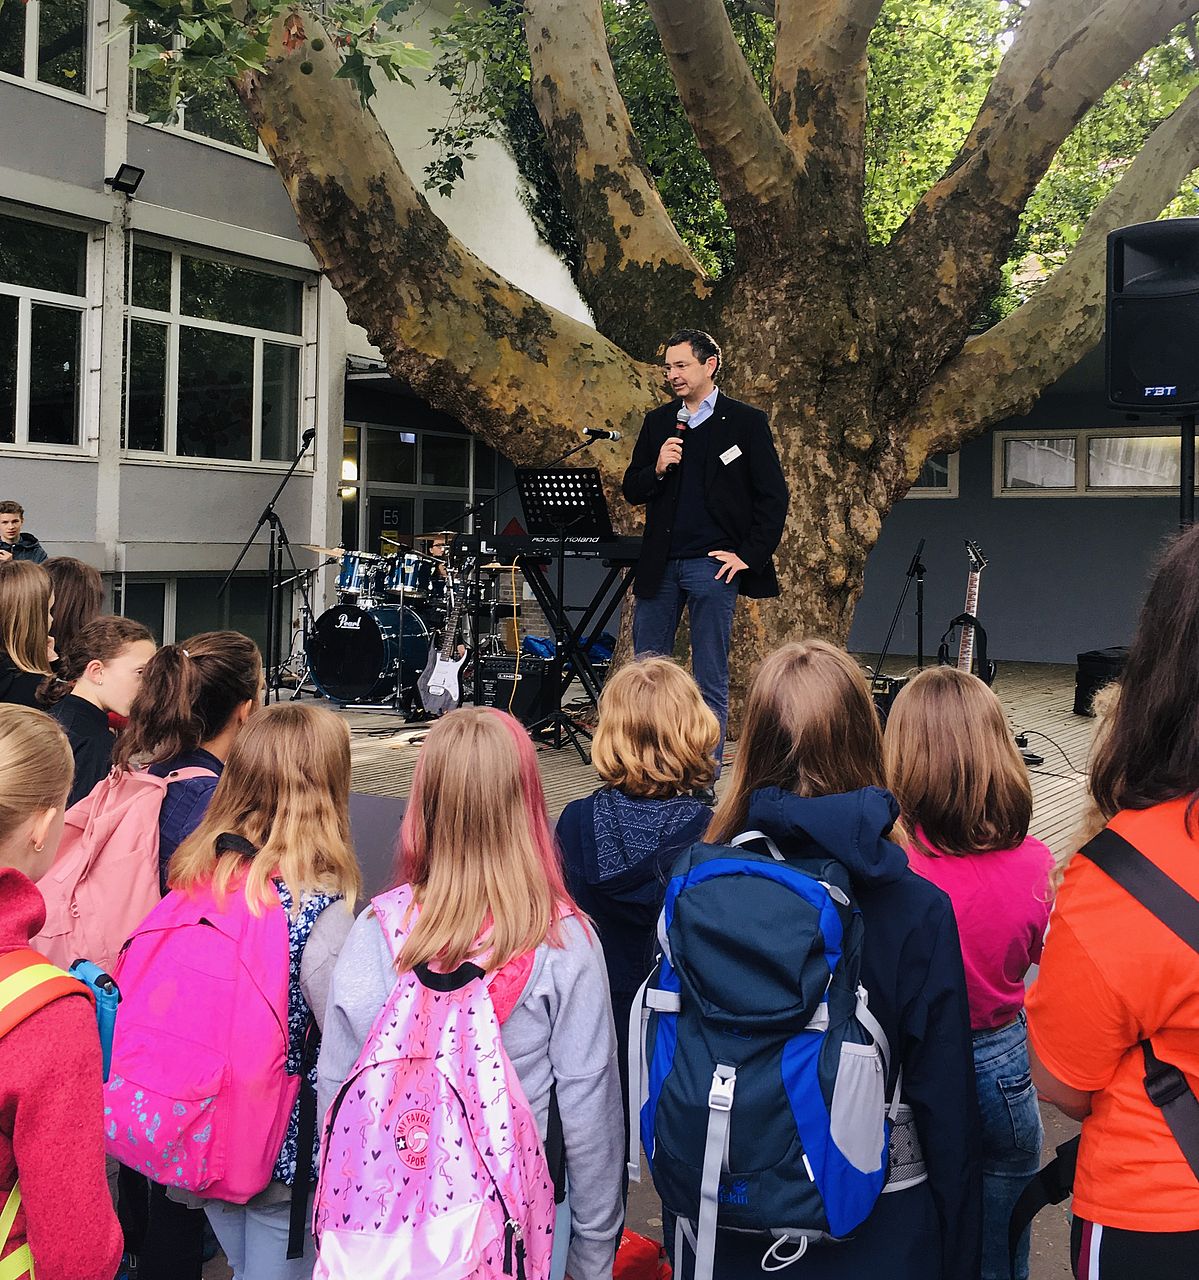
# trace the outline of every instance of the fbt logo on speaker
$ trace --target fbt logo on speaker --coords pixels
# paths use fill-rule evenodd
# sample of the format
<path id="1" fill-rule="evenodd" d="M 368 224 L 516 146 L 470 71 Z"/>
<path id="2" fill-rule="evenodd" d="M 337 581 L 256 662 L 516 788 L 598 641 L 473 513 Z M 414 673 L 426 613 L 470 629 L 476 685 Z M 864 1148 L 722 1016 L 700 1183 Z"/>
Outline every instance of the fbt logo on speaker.
<path id="1" fill-rule="evenodd" d="M 1165 398 L 1177 396 L 1177 386 L 1148 386 L 1144 388 L 1143 395 L 1148 398 Z"/>

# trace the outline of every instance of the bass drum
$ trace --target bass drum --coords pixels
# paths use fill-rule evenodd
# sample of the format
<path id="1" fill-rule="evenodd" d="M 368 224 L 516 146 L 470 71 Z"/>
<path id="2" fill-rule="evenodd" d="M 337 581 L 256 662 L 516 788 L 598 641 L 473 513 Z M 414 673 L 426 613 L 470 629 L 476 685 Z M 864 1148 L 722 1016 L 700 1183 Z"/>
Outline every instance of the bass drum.
<path id="1" fill-rule="evenodd" d="M 312 679 L 320 691 L 331 700 L 347 704 L 377 702 L 391 697 L 399 681 L 400 690 L 414 686 L 426 663 L 430 642 L 429 631 L 422 619 L 410 608 L 384 605 L 367 610 L 344 604 L 327 609 L 317 621 L 310 635 L 307 651 Z"/>

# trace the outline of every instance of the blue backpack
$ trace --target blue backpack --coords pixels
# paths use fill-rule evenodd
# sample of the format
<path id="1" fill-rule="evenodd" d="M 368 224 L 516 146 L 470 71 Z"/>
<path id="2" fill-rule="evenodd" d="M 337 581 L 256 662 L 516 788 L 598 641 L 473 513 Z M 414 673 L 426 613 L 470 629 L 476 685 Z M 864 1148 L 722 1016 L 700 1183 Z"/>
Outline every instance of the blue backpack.
<path id="1" fill-rule="evenodd" d="M 785 859 L 769 836 L 750 830 L 726 846 L 696 844 L 674 866 L 658 928 L 662 956 L 632 1006 L 629 1043 L 630 1178 L 640 1180 L 638 1135 L 647 1154 L 654 1183 L 665 1207 L 677 1216 L 676 1267 L 681 1267 L 684 1240 L 695 1251 L 695 1280 L 712 1280 L 716 1229 L 763 1233 L 763 1270 L 779 1270 L 800 1258 L 812 1242 L 846 1237 L 868 1217 L 887 1180 L 889 1136 L 900 1093 L 897 1079 L 890 1108 L 885 1094 L 890 1047 L 858 981 L 863 930 L 848 871 L 816 844 L 808 857 Z"/>

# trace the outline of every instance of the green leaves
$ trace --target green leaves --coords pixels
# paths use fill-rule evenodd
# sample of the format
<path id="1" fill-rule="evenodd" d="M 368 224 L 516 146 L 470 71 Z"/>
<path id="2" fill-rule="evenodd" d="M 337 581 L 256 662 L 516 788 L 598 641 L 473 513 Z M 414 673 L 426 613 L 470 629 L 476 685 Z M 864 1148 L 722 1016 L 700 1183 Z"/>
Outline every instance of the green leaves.
<path id="1" fill-rule="evenodd" d="M 233 79 L 247 72 L 266 72 L 269 37 L 276 20 L 284 20 L 284 46 L 289 52 L 325 49 L 325 37 L 310 39 L 307 31 L 323 29 L 341 57 L 335 76 L 353 81 L 364 107 L 376 91 L 374 75 L 411 84 L 407 69 L 430 66 L 431 56 L 397 34 L 393 25 L 415 0 L 389 0 L 382 4 L 367 4 L 354 0 L 239 0 L 130 0 L 123 26 L 134 30 L 136 45 L 130 63 L 140 74 L 162 78 L 166 93 L 156 93 L 151 119 L 162 122 L 173 119 L 180 96 L 207 84 Z M 314 65 L 306 58 L 304 65 L 311 74 Z"/>

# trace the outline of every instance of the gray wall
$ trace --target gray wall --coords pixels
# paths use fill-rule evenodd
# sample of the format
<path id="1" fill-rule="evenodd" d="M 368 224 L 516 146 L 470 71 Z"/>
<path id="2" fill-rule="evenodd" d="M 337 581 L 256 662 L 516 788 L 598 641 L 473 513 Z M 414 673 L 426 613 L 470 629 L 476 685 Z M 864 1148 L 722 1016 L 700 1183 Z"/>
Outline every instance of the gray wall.
<path id="1" fill-rule="evenodd" d="M 30 173 L 103 192 L 105 118 L 104 111 L 88 105 L 66 101 L 47 93 L 6 82 L 0 85 L 0 163 Z M 0 194 L 15 199 L 21 199 L 21 191 L 11 190 Z"/>
<path id="2" fill-rule="evenodd" d="M 99 465 L 94 458 L 57 457 L 52 461 L 0 452 L 0 500 L 15 499 L 25 508 L 25 529 L 38 537 L 53 555 L 55 543 L 95 542 Z"/>
<path id="3" fill-rule="evenodd" d="M 1178 496 L 995 498 L 992 487 L 993 440 L 990 433 L 961 450 L 958 499 L 906 499 L 891 514 L 867 566 L 864 593 L 851 630 L 850 647 L 859 652 L 876 652 L 883 641 L 918 539 L 926 537 L 925 650 L 932 654 L 950 619 L 962 610 L 968 566 L 963 539 L 974 539 L 990 562 L 981 579 L 980 619 L 987 631 L 990 656 L 1000 659 L 1074 663 L 1079 651 L 1127 643 L 1131 637 L 1153 563 L 1164 539 L 1177 530 Z M 1042 399 L 1028 416 L 1003 423 L 998 429 L 1066 429 L 1153 425 L 1107 409 L 1093 359 L 1078 368 L 1087 385 L 1076 389 L 1065 383 Z M 915 654 L 914 587 L 891 650 L 898 655 Z"/>
<path id="4" fill-rule="evenodd" d="M 128 161 L 147 170 L 136 197 L 143 202 L 192 213 L 219 222 L 231 223 L 296 240 L 302 240 L 290 202 L 273 165 L 194 141 L 169 131 L 130 121 L 128 143 Z"/>

